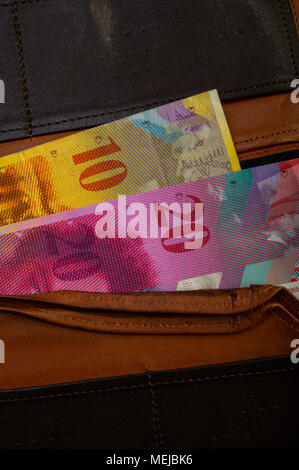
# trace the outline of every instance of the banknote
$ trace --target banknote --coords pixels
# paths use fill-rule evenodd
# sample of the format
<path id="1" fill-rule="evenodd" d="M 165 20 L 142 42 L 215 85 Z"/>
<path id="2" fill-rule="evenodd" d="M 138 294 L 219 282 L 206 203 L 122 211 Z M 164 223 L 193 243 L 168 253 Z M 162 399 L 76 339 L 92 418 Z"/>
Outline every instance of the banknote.
<path id="1" fill-rule="evenodd" d="M 287 288 L 293 295 L 299 299 L 299 281 L 294 281 L 296 282 L 291 282 L 283 284 L 281 284 L 282 286 Z"/>
<path id="2" fill-rule="evenodd" d="M 291 282 L 296 282 L 298 281 L 299 283 L 299 257 L 298 255 L 298 259 L 297 259 L 293 273 L 292 272 Z"/>
<path id="3" fill-rule="evenodd" d="M 286 271 L 277 279 L 279 283 L 292 281 L 299 249 L 299 159 L 296 159 L 200 180 L 129 196 L 122 195 L 116 199 L 97 204 L 10 225 L 0 228 L 0 294 L 21 295 L 60 290 L 74 290 L 108 292 L 161 291 L 188 290 L 198 288 L 236 288 L 242 285 L 257 284 L 275 280 L 273 269 L 278 266 L 277 260 L 282 259 L 280 267 Z M 266 263 L 262 269 L 251 268 Z"/>
<path id="4" fill-rule="evenodd" d="M 116 198 L 120 194 L 129 195 L 234 171 L 240 169 L 238 160 L 217 91 L 212 90 L 94 128 L 18 153 L 2 158 L 0 162 L 0 226 L 72 209 Z"/>
<path id="5" fill-rule="evenodd" d="M 290 292 L 294 295 L 299 299 L 299 256 L 296 261 L 295 267 L 291 277 L 291 282 L 287 282 L 283 284 L 280 284 L 290 290 Z"/>
<path id="6" fill-rule="evenodd" d="M 247 265 L 244 271 L 241 283 L 241 287 L 248 287 L 252 284 L 269 284 L 278 285 L 292 281 L 293 277 L 294 268 L 296 264 L 299 255 L 295 253 L 284 257 Z"/>

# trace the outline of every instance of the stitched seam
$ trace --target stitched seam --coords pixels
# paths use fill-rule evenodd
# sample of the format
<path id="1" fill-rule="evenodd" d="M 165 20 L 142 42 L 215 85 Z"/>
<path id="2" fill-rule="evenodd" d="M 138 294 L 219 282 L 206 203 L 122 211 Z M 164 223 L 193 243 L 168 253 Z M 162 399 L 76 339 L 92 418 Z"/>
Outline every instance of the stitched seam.
<path id="1" fill-rule="evenodd" d="M 151 379 L 151 371 L 149 367 L 147 367 L 147 373 L 148 383 L 150 388 L 151 398 L 152 418 L 154 430 L 154 434 L 155 444 L 157 449 L 161 449 L 164 447 L 163 444 L 163 440 L 161 430 L 160 419 L 157 402 L 156 400 L 156 396 L 154 388 L 154 385 Z"/>
<path id="2" fill-rule="evenodd" d="M 150 328 L 155 328 L 159 327 L 164 328 L 194 328 L 198 327 L 211 328 L 219 327 L 222 328 L 230 326 L 232 328 L 240 325 L 244 322 L 244 318 L 239 318 L 240 315 L 245 316 L 246 314 L 245 320 L 253 321 L 255 317 L 253 315 L 253 310 L 241 312 L 238 313 L 238 318 L 233 317 L 232 313 L 230 318 L 222 318 L 221 323 L 204 323 L 194 322 L 191 320 L 187 321 L 183 324 L 173 323 L 156 323 L 152 324 L 146 323 L 137 323 L 131 322 L 127 323 L 112 321 L 95 320 L 82 317 L 75 317 L 77 316 L 52 312 L 38 307 L 32 307 L 28 306 L 25 311 L 19 313 L 28 314 L 28 311 L 33 311 L 34 318 L 38 318 L 48 320 L 51 318 L 68 320 L 86 324 L 125 327 Z M 7 313 L 13 314 L 19 312 L 16 310 L 11 310 L 9 306 L 4 306 Z M 227 302 L 221 302 L 221 299 L 217 299 L 219 304 L 227 307 L 228 309 Z M 143 302 L 138 299 L 139 305 L 144 306 L 144 305 L 148 306 L 148 302 Z M 272 289 L 272 286 L 268 286 L 264 291 L 264 295 Z M 77 297 L 65 293 L 65 297 L 72 299 Z M 177 306 L 177 303 L 170 301 L 169 300 L 168 305 L 173 306 Z M 37 312 L 46 312 L 44 316 L 34 314 Z M 141 293 L 133 293 L 132 296 L 141 296 Z M 190 304 L 187 302 L 182 305 L 186 308 Z M 231 292 L 232 305 L 234 305 L 233 294 Z M 263 306 L 258 304 L 255 308 L 259 309 Z M 187 295 L 192 295 L 192 290 Z M 1 313 L 5 313 L 3 309 Z"/>
<path id="3" fill-rule="evenodd" d="M 297 424 L 287 424 L 289 425 L 281 424 L 277 424 L 279 425 L 268 427 L 270 428 L 264 427 L 258 432 L 263 433 L 276 433 L 285 432 L 286 428 L 289 431 L 296 431 L 299 427 Z M 231 439 L 236 439 L 240 440 L 245 439 L 252 435 L 256 436 L 257 432 L 256 430 L 252 431 L 247 431 L 241 434 L 241 433 L 230 434 L 226 435 L 226 438 Z M 47 440 L 52 442 L 56 440 L 56 438 L 52 436 L 46 436 L 45 438 L 37 439 L 28 439 L 33 444 L 43 443 Z M 24 443 L 24 441 L 17 440 L 17 441 L 6 443 L 4 442 L 0 443 L 0 449 L 5 447 L 12 446 L 22 446 Z M 223 440 L 223 436 L 214 436 L 210 434 L 205 436 L 205 437 L 211 441 Z M 73 439 L 73 436 L 66 436 L 62 438 L 65 441 L 69 441 Z M 61 442 L 61 436 L 59 439 Z M 29 441 L 27 439 L 26 443 Z"/>
<path id="4" fill-rule="evenodd" d="M 277 0 L 278 2 L 279 9 L 280 11 L 283 24 L 289 49 L 290 57 L 292 62 L 294 73 L 294 77 L 297 77 L 297 66 L 295 58 L 292 44 L 291 39 L 289 33 L 288 27 L 285 15 L 283 9 L 282 5 L 281 0 Z"/>
<path id="5" fill-rule="evenodd" d="M 184 379 L 164 380 L 166 381 L 155 382 L 154 386 L 171 385 L 186 383 L 198 383 L 226 379 L 254 376 L 263 376 L 278 373 L 283 373 L 297 370 L 296 368 L 291 366 L 291 367 L 279 369 L 273 369 L 261 371 L 255 371 L 241 372 L 233 374 L 225 374 Z M 14 398 L 8 399 L 0 399 L 0 404 L 4 404 L 14 402 L 28 401 L 52 398 L 56 398 L 74 396 L 93 394 L 104 392 L 121 391 L 148 387 L 148 384 L 132 384 L 134 385 L 122 386 L 118 386 L 107 388 L 101 388 L 90 390 L 85 390 L 78 392 L 69 392 L 27 397 Z"/>
<path id="6" fill-rule="evenodd" d="M 149 312 L 147 311 L 146 313 L 154 313 L 151 307 L 150 301 L 142 300 L 143 294 L 139 292 L 137 293 L 131 293 L 132 297 L 134 296 L 138 296 L 138 307 L 146 307 L 150 309 Z M 228 300 L 232 294 L 227 294 L 225 301 L 221 301 L 222 294 L 215 293 L 214 300 L 217 299 L 218 305 L 226 306 L 226 309 L 230 309 L 231 307 Z M 264 297 L 268 292 L 272 290 L 272 286 L 267 287 L 269 288 L 264 288 L 262 293 L 255 296 L 261 303 L 256 305 L 256 307 L 262 306 L 264 302 Z M 178 303 L 177 299 L 173 300 L 166 299 L 168 300 L 166 302 L 167 306 L 176 308 L 178 307 Z M 190 298 L 186 302 L 182 302 L 179 304 L 183 309 L 184 307 L 188 313 L 190 306 Z M 192 297 L 195 297 L 194 305 L 198 301 L 198 297 L 193 294 L 194 291 L 190 291 L 183 294 L 190 297 L 192 302 Z M 66 295 L 67 294 L 63 293 L 64 298 L 77 299 L 79 296 Z M 37 307 L 26 307 L 35 310 L 39 310 L 47 312 L 48 311 Z M 189 314 L 198 314 L 198 311 L 193 310 L 193 312 L 189 312 Z M 116 299 L 118 300 L 124 298 L 120 294 Z M 160 299 L 162 304 L 164 304 L 163 299 Z M 82 296 L 82 300 L 84 300 L 85 296 Z M 156 312 L 161 314 L 161 309 L 160 312 Z M 156 296 L 152 296 L 153 299 Z M 21 300 L 26 300 L 25 298 Z M 173 313 L 172 311 L 168 313 Z M 6 300 L 10 300 L 9 298 Z M 233 300 L 231 303 L 233 304 Z"/>
<path id="7" fill-rule="evenodd" d="M 1 133 L 5 133 L 9 132 L 16 131 L 26 130 L 28 128 L 26 127 L 16 127 L 18 128 L 14 128 L 5 130 L 0 130 Z M 34 127 L 33 125 L 32 127 Z"/>
<path id="8" fill-rule="evenodd" d="M 232 88 L 234 89 L 225 90 L 219 89 L 219 92 L 223 94 L 235 92 L 240 91 L 244 91 L 250 89 L 259 88 L 267 86 L 275 86 L 285 84 L 289 84 L 289 80 L 282 80 L 284 81 L 269 82 L 261 84 L 251 85 L 246 87 Z"/>
<path id="9" fill-rule="evenodd" d="M 44 317 L 38 315 L 38 318 L 43 319 L 43 318 L 47 319 L 51 317 L 58 319 L 70 320 L 76 322 L 90 324 L 95 325 L 99 325 L 115 327 L 123 327 L 146 328 L 187 328 L 192 328 L 201 327 L 205 328 L 226 327 L 230 326 L 231 327 L 241 324 L 244 321 L 237 319 L 233 319 L 233 326 L 232 321 L 224 319 L 222 323 L 208 323 L 192 322 L 191 320 L 182 324 L 172 323 L 154 323 L 150 324 L 144 323 L 136 323 L 132 322 L 128 323 L 124 323 L 119 321 L 107 321 L 93 320 L 80 317 L 78 318 L 74 317 L 71 315 L 64 315 L 52 313 L 45 312 L 48 314 Z M 32 307 L 27 307 L 28 309 L 40 311 L 40 309 L 35 309 Z"/>
<path id="10" fill-rule="evenodd" d="M 57 121 L 47 122 L 49 123 L 33 124 L 32 122 L 32 128 L 36 128 L 47 127 L 53 125 L 57 125 L 65 123 L 72 122 L 79 120 L 94 118 L 102 116 L 111 115 L 128 111 L 134 111 L 139 109 L 143 109 L 146 107 L 159 106 L 183 98 L 181 97 L 171 97 L 173 98 L 163 99 L 158 101 L 142 104 L 144 105 L 137 105 L 125 108 L 103 112 L 96 113 L 91 115 L 87 115 L 70 118 Z M 245 88 L 238 88 L 227 90 L 223 90 L 219 89 L 220 93 L 224 94 L 241 91 L 245 91 L 249 89 L 255 88 L 259 88 L 267 86 L 277 86 L 283 84 L 289 84 L 290 80 L 283 81 L 273 82 L 250 86 Z M 4 129 L 0 130 L 1 133 L 7 133 L 12 132 L 18 130 L 22 130 L 26 129 L 25 127 L 23 128 L 18 128 Z"/>
<path id="11" fill-rule="evenodd" d="M 23 4 L 23 5 L 31 3 L 42 3 L 49 0 L 15 0 L 17 1 L 9 2 L 11 3 L 1 4 L 0 6 L 7 7 L 11 6 L 13 4 L 17 5 L 19 4 Z"/>
<path id="12" fill-rule="evenodd" d="M 228 434 L 227 434 L 225 438 L 237 440 L 235 439 L 242 440 L 247 438 L 250 436 L 265 433 L 276 433 L 285 432 L 286 428 L 289 432 L 291 430 L 295 431 L 299 429 L 299 425 L 297 424 L 290 424 L 286 425 L 282 424 L 281 425 L 277 425 L 269 427 L 261 427 L 257 430 L 256 428 L 254 431 L 247 431 L 241 434 L 240 433 Z M 216 441 L 224 438 L 222 437 L 224 436 L 211 436 L 210 435 L 209 440 Z"/>
<path id="13" fill-rule="evenodd" d="M 24 109 L 26 118 L 29 137 L 32 137 L 32 125 L 31 114 L 29 104 L 28 91 L 23 52 L 22 38 L 21 31 L 19 15 L 17 6 L 14 2 L 11 6 L 11 13 L 15 36 L 19 70 L 22 88 L 23 94 Z"/>
<path id="14" fill-rule="evenodd" d="M 282 134 L 297 133 L 298 131 L 298 129 L 289 129 L 285 130 L 281 130 L 267 134 L 250 138 L 237 141 L 234 141 L 235 144 L 247 143 L 256 141 L 260 139 L 265 139 L 271 137 L 278 136 L 276 135 Z"/>
<path id="15" fill-rule="evenodd" d="M 293 0 L 290 0 L 290 2 L 293 14 L 296 27 L 297 33 L 299 33 L 299 27 L 297 15 L 297 11 L 296 6 Z"/>

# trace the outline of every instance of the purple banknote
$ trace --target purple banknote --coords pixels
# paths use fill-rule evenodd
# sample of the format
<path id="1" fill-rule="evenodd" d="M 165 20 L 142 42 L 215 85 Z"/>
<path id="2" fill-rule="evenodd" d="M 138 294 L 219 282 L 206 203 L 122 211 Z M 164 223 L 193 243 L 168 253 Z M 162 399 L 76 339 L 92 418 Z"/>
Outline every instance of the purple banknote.
<path id="1" fill-rule="evenodd" d="M 233 288 L 272 281 L 278 284 L 289 282 L 295 269 L 299 244 L 299 158 L 287 162 L 277 163 L 188 183 L 182 184 L 127 197 L 122 196 L 115 200 L 10 225 L 0 228 L 1 269 L 0 274 L 0 293 L 18 295 L 59 290 L 76 290 L 106 292 L 126 292 L 150 290 L 177 290 L 212 287 L 217 288 Z"/>

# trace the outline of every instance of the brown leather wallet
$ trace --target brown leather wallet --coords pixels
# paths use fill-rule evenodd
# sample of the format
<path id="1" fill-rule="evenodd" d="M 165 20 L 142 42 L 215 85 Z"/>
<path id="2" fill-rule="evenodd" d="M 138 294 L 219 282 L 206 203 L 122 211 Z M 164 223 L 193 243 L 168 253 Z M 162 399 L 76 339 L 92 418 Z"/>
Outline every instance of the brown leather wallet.
<path id="1" fill-rule="evenodd" d="M 22 297 L 0 297 L 0 330 L 9 345 L 14 344 L 12 351 L 8 346 L 7 357 L 12 354 L 15 359 L 1 366 L 0 389 L 27 387 L 61 382 L 112 376 L 145 371 L 147 367 L 158 370 L 211 364 L 290 354 L 290 341 L 297 335 L 299 310 L 298 301 L 286 289 L 273 286 L 253 286 L 247 289 L 218 290 L 166 293 L 106 294 L 74 292 L 61 292 Z M 246 160 L 297 149 L 299 145 L 298 108 L 291 102 L 289 94 L 276 95 L 226 103 L 224 109 L 240 161 Z M 72 369 L 69 360 L 78 346 L 70 341 L 49 343 L 45 340 L 49 327 L 37 320 L 44 320 L 52 324 L 51 330 L 57 337 L 77 335 L 70 328 L 80 330 L 80 351 L 89 351 L 89 357 L 94 358 L 98 347 L 97 341 L 106 343 L 105 362 L 92 364 Z M 60 136 L 56 134 L 0 144 L 0 156 L 51 140 Z M 59 365 L 50 373 L 48 368 L 46 373 L 39 368 L 40 354 L 39 345 L 42 340 L 44 362 L 50 362 L 52 357 L 59 357 Z M 169 356 L 167 349 L 160 350 L 169 340 L 180 352 L 180 357 Z M 16 330 L 20 331 L 19 323 L 27 334 L 21 334 L 21 341 L 16 345 L 14 323 L 16 321 Z M 253 332 L 255 336 L 254 345 L 248 350 L 245 346 L 248 337 L 252 342 Z M 27 367 L 21 367 L 25 357 L 27 362 L 29 356 L 31 371 L 29 375 Z M 35 325 L 35 335 L 33 341 L 32 330 L 27 331 L 28 322 Z M 266 335 L 262 343 L 257 340 L 260 334 Z M 218 348 L 221 341 L 225 341 L 225 348 Z M 121 354 L 122 362 L 117 359 L 117 353 Z M 15 375 L 16 367 L 23 371 Z M 136 353 L 138 357 L 138 366 L 136 366 Z M 193 348 L 198 343 L 200 347 Z"/>
<path id="2" fill-rule="evenodd" d="M 98 446 L 185 447 L 189 445 L 213 447 L 251 446 L 263 441 L 268 447 L 287 446 L 289 442 L 298 442 L 299 421 L 296 404 L 287 402 L 298 397 L 298 365 L 291 362 L 292 342 L 299 337 L 299 302 L 286 288 L 267 285 L 240 289 L 161 293 L 107 294 L 75 292 L 59 292 L 21 297 L 0 296 L 0 339 L 5 340 L 5 363 L 0 364 L 0 447 L 50 447 L 56 444 L 60 447 Z M 299 105 L 291 102 L 289 92 L 223 103 L 224 110 L 240 162 L 278 155 L 299 149 Z M 0 157 L 67 135 L 72 131 L 0 143 Z M 290 1 L 298 33 L 298 1 Z M 11 6 L 16 21 L 18 7 Z M 97 439 L 98 429 L 102 424 L 99 443 Z M 195 437 L 202 435 L 202 442 L 198 444 Z"/>
<path id="3" fill-rule="evenodd" d="M 272 387 L 269 380 L 273 373 L 293 373 L 296 367 L 287 359 L 289 365 L 273 366 L 270 361 L 282 356 L 289 359 L 292 350 L 291 343 L 299 334 L 299 301 L 285 288 L 266 285 L 240 289 L 161 293 L 103 294 L 75 292 L 61 292 L 20 297 L 0 296 L 0 338 L 5 340 L 6 363 L 0 365 L 0 417 L 5 410 L 3 430 L 20 420 L 19 405 L 24 414 L 27 408 L 35 419 L 43 413 L 44 417 L 34 425 L 35 434 L 29 439 L 31 428 L 24 424 L 25 441 L 16 438 L 21 447 L 45 447 L 56 444 L 52 435 L 41 437 L 41 427 L 47 420 L 48 413 L 52 413 L 56 431 L 67 424 L 78 408 L 76 402 L 72 406 L 72 411 L 61 410 L 57 404 L 58 397 L 86 397 L 87 402 L 81 404 L 86 410 L 86 422 L 78 421 L 74 428 L 86 426 L 91 437 L 96 435 L 96 430 L 89 428 L 96 405 L 88 402 L 90 395 L 78 382 L 90 388 L 94 380 L 104 380 L 96 388 L 96 392 L 105 390 L 109 405 L 105 422 L 114 419 L 120 402 L 114 403 L 114 393 L 134 389 L 134 400 L 138 401 L 143 396 L 138 384 L 126 385 L 138 374 L 146 379 L 146 386 L 151 394 L 151 406 L 154 422 L 154 443 L 139 444 L 135 436 L 127 446 L 187 446 L 195 432 L 183 434 L 181 444 L 175 444 L 178 433 L 166 443 L 158 437 L 170 434 L 171 424 L 159 427 L 166 405 L 161 398 L 156 398 L 157 386 L 155 380 L 160 384 L 190 383 L 185 400 L 197 393 L 192 376 L 194 367 L 201 375 L 206 367 L 223 366 L 215 377 L 238 377 L 243 380 L 240 393 L 250 386 L 249 377 L 270 376 L 266 386 Z M 225 107 L 230 127 L 241 161 L 298 148 L 298 134 L 294 109 L 284 94 L 232 103 Z M 52 138 L 49 136 L 0 145 L 0 152 L 4 154 Z M 124 430 L 117 439 L 112 430 L 104 444 L 93 444 L 99 446 L 124 445 Z M 271 124 L 267 118 L 278 101 L 281 110 Z M 228 418 L 236 433 L 239 424 L 237 410 Z M 81 436 L 74 447 L 91 446 L 93 441 Z M 172 371 L 171 379 L 153 379 L 152 374 Z M 11 441 L 3 440 L 3 446 L 14 447 L 13 437 L 19 433 L 13 426 Z M 247 104 L 249 118 L 242 121 L 242 108 Z M 108 387 L 112 377 L 119 377 L 122 382 Z M 194 412 L 189 421 L 194 427 L 199 415 Z M 241 369 L 228 372 L 230 364 L 240 364 Z M 42 408 L 38 412 L 31 408 L 40 399 Z M 63 434 L 57 445 L 61 447 L 68 445 Z M 178 376 L 180 370 L 186 371 L 187 377 L 181 381 Z M 63 391 L 66 383 L 76 387 L 70 391 Z M 267 362 L 257 370 L 256 359 Z M 53 392 L 43 389 L 54 385 L 59 388 Z M 137 409 L 142 413 L 146 406 L 142 401 Z M 285 431 L 283 443 L 289 442 L 289 433 Z M 217 401 L 224 390 L 220 386 L 217 390 Z M 274 419 L 285 420 L 286 412 L 281 411 L 281 416 Z M 169 389 L 169 398 L 176 396 L 174 389 Z M 247 406 L 249 396 L 238 406 Z M 271 439 L 271 447 L 276 442 L 277 434 Z M 208 380 L 214 372 L 209 371 L 204 381 Z M 226 446 L 237 445 L 235 438 Z M 254 132 L 253 122 L 261 129 Z M 180 426 L 188 419 L 181 417 Z M 49 412 L 46 403 L 54 407 Z M 276 396 L 279 403 L 285 398 Z M 117 411 L 119 417 L 126 411 Z M 101 434 L 106 435 L 107 425 Z M 269 425 L 268 418 L 262 419 Z M 262 401 L 259 408 L 265 407 Z"/>
<path id="4" fill-rule="evenodd" d="M 290 354 L 290 343 L 299 331 L 299 301 L 285 288 L 273 286 L 253 286 L 249 288 L 230 290 L 210 290 L 184 292 L 117 294 L 94 294 L 79 292 L 62 292 L 19 297 L 0 297 L 0 331 L 9 346 L 7 353 L 9 360 L 1 368 L 0 389 L 37 386 L 55 383 L 144 372 L 148 367 L 152 370 L 162 370 L 285 355 Z M 72 362 L 74 354 L 83 358 L 80 367 Z M 179 354 L 169 354 L 168 345 L 176 350 Z M 104 350 L 104 357 L 98 358 L 98 352 Z M 46 320 L 52 327 L 35 320 Z M 47 368 L 41 367 L 41 358 Z M 53 357 L 57 366 L 52 368 Z M 30 374 L 27 364 L 30 357 Z M 88 364 L 83 360 L 88 356 Z"/>

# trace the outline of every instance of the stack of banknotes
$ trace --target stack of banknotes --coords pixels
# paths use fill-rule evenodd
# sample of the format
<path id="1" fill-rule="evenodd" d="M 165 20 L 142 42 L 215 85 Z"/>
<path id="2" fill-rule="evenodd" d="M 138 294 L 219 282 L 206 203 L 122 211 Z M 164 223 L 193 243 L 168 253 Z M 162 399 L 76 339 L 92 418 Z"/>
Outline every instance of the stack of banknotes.
<path id="1" fill-rule="evenodd" d="M 299 159 L 241 170 L 238 159 L 217 92 L 213 90 L 66 137 L 1 159 L 0 178 L 0 295 L 22 295 L 61 290 L 75 290 L 100 292 L 169 291 L 214 288 L 231 288 L 246 287 L 252 284 L 285 284 L 295 293 L 299 291 L 299 236 Z"/>

